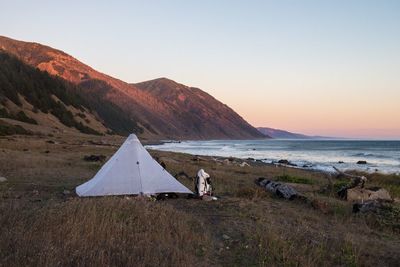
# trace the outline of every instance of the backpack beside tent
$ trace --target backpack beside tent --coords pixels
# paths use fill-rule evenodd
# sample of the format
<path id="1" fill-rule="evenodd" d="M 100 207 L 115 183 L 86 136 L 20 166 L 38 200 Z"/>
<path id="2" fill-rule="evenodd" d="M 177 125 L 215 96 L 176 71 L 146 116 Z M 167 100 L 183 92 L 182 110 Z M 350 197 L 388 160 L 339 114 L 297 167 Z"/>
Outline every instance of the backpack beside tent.
<path id="1" fill-rule="evenodd" d="M 163 193 L 185 193 L 192 194 L 192 192 L 178 181 L 170 174 L 156 161 L 152 157 L 142 145 L 135 134 L 131 134 L 118 150 L 102 167 L 92 179 L 81 185 L 76 188 L 77 195 L 82 197 L 91 196 L 124 195 L 147 195 Z"/>

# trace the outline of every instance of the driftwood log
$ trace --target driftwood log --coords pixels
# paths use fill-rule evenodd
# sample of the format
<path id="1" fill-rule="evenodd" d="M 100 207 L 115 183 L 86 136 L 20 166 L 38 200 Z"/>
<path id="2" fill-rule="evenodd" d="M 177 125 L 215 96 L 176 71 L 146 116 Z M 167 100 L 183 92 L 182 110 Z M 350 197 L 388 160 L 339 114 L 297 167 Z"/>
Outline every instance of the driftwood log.
<path id="1" fill-rule="evenodd" d="M 299 197 L 303 198 L 303 196 L 297 192 L 294 188 L 286 184 L 279 182 L 269 180 L 265 178 L 260 177 L 255 181 L 257 185 L 258 185 L 264 188 L 268 191 L 273 193 L 280 197 L 287 199 L 292 200 Z"/>
<path id="2" fill-rule="evenodd" d="M 351 179 L 351 183 L 339 189 L 338 193 L 337 191 L 338 196 L 344 199 L 346 198 L 347 194 L 347 190 L 357 187 L 364 188 L 365 183 L 367 180 L 368 179 L 364 176 L 361 176 L 349 174 L 343 172 L 338 169 L 334 166 L 332 167 L 339 173 L 338 177 L 343 176 L 341 177 L 346 177 Z"/>

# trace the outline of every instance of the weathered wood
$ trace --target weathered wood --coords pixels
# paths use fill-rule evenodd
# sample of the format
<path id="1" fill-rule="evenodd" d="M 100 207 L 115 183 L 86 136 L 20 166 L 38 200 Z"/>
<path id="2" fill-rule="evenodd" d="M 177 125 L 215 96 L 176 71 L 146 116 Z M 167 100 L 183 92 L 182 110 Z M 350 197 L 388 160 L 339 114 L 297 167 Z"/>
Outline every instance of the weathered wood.
<path id="1" fill-rule="evenodd" d="M 337 191 L 337 194 L 340 198 L 347 199 L 347 194 L 348 190 L 356 187 L 363 188 L 367 179 L 365 176 L 361 176 L 349 174 L 343 172 L 338 169 L 334 166 L 332 167 L 342 176 L 351 178 L 351 183 L 341 188 Z"/>
<path id="2" fill-rule="evenodd" d="M 352 188 L 358 186 L 360 183 L 361 185 L 362 189 L 363 188 L 365 183 L 367 180 L 368 179 L 364 176 L 361 176 L 349 174 L 343 172 L 338 169 L 334 166 L 333 167 L 339 174 L 343 176 L 352 178 L 352 187 L 349 188 Z"/>
<path id="3" fill-rule="evenodd" d="M 296 198 L 301 196 L 294 188 L 286 184 L 279 182 L 272 181 L 265 178 L 260 178 L 256 180 L 256 184 L 277 195 L 278 196 L 283 198 L 292 200 Z"/>

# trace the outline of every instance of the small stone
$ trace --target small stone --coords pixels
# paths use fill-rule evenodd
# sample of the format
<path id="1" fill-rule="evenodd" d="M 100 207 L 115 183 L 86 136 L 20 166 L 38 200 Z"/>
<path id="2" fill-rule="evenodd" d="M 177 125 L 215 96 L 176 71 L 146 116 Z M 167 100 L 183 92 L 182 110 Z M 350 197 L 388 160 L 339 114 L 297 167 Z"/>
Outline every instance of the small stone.
<path id="1" fill-rule="evenodd" d="M 361 160 L 356 163 L 359 164 L 363 165 L 367 164 L 367 161 L 363 160 Z"/>
<path id="2" fill-rule="evenodd" d="M 4 177 L 0 177 L 0 182 L 6 182 L 8 180 Z"/>
<path id="3" fill-rule="evenodd" d="M 68 190 L 64 190 L 63 193 L 63 195 L 69 195 L 72 193 Z"/>
<path id="4" fill-rule="evenodd" d="M 222 237 L 224 240 L 229 240 L 230 238 L 231 237 L 225 234 L 223 234 Z"/>

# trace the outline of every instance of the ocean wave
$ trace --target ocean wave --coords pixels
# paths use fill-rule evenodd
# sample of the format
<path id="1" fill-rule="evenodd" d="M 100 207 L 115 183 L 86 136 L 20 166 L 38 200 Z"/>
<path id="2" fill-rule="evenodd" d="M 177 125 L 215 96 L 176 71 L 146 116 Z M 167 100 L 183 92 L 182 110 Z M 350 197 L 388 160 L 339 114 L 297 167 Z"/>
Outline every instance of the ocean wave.
<path id="1" fill-rule="evenodd" d="M 390 155 L 386 155 L 374 153 L 362 152 L 360 153 L 351 154 L 351 156 L 356 157 L 374 158 L 383 159 L 396 159 L 396 158 Z"/>

